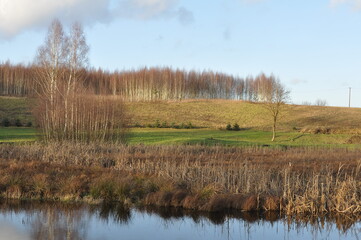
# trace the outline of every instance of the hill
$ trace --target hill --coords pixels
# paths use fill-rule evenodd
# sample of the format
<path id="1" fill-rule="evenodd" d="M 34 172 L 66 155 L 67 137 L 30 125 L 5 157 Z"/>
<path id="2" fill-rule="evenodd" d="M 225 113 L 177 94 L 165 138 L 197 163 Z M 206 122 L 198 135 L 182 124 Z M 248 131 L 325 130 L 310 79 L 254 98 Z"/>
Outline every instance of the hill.
<path id="1" fill-rule="evenodd" d="M 227 100 L 187 100 L 183 101 L 153 102 L 132 102 L 126 104 L 131 115 L 132 122 L 141 125 L 153 124 L 157 119 L 160 122 L 174 123 L 178 124 L 191 122 L 193 126 L 215 128 L 225 127 L 229 123 L 233 124 L 238 123 L 241 128 L 252 128 L 260 130 L 269 130 L 272 120 L 266 110 L 262 106 L 262 104 L 241 101 Z M 325 128 L 331 133 L 352 133 L 361 132 L 361 108 L 355 108 L 327 107 L 315 106 L 288 105 L 280 118 L 279 125 L 280 129 L 286 131 L 295 130 L 312 131 Z"/>
<path id="2" fill-rule="evenodd" d="M 238 123 L 241 128 L 250 128 L 260 130 L 270 130 L 271 118 L 261 104 L 241 101 L 229 100 L 185 100 L 181 101 L 134 102 L 126 102 L 126 106 L 131 119 L 131 125 L 143 126 L 154 125 L 157 121 L 161 124 L 165 122 L 169 125 L 173 124 L 177 125 L 190 123 L 194 126 L 198 127 L 215 129 L 224 128 L 229 123 L 231 124 Z M 315 131 L 318 129 L 328 129 L 329 133 L 361 133 L 361 108 L 353 108 L 289 105 L 288 105 L 280 118 L 279 125 L 279 129 L 283 131 L 299 130 L 309 132 Z M 0 97 L 0 119 L 9 118 L 11 122 L 19 119 L 24 123 L 33 122 L 30 108 L 33 103 L 32 99 L 22 98 Z"/>

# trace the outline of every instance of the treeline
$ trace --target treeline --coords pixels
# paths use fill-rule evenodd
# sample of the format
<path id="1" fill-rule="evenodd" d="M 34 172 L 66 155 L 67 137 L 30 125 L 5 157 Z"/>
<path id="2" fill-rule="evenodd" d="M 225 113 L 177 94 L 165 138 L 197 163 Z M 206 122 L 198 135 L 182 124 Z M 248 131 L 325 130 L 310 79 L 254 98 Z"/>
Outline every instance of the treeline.
<path id="1" fill-rule="evenodd" d="M 258 101 L 262 100 L 263 90 L 274 80 L 275 76 L 268 76 L 261 74 L 255 77 L 250 76 L 246 78 L 242 78 L 212 71 L 188 71 L 166 67 L 154 67 L 152 68 L 144 68 L 136 70 L 118 71 L 111 72 L 100 69 L 94 69 L 84 70 L 84 84 L 93 94 L 102 95 L 113 95 L 120 96 L 129 101 L 146 101 L 169 100 L 196 99 L 230 99 L 252 101 Z M 39 66 L 31 65 L 13 65 L 8 62 L 0 65 L 0 95 L 7 96 L 34 96 L 37 92 L 37 83 L 38 72 L 42 70 Z"/>

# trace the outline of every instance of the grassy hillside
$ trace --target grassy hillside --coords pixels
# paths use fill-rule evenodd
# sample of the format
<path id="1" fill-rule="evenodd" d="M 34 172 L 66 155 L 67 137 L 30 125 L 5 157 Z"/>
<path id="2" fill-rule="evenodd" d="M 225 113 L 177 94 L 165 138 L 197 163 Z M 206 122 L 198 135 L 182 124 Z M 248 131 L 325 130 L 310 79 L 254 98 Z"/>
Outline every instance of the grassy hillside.
<path id="1" fill-rule="evenodd" d="M 333 146 L 357 148 L 361 142 L 361 137 L 352 138 L 352 134 L 361 133 L 361 109 L 355 108 L 322 107 L 312 106 L 288 106 L 280 120 L 278 136 L 275 143 L 270 142 L 271 136 L 270 129 L 271 121 L 267 112 L 260 104 L 238 101 L 216 100 L 189 100 L 178 102 L 138 102 L 126 103 L 130 115 L 132 125 L 143 126 L 154 125 L 156 121 L 161 125 L 165 122 L 169 125 L 191 124 L 200 128 L 194 129 L 148 128 L 132 128 L 129 144 L 197 144 L 212 145 L 217 144 L 238 146 L 243 145 L 277 145 L 300 146 Z M 24 122 L 32 121 L 30 110 L 31 101 L 20 98 L 0 98 L 1 118 L 20 119 Z M 36 139 L 36 130 L 29 128 L 0 128 L 0 142 L 32 141 Z M 238 123 L 244 131 L 220 131 L 219 128 L 224 129 L 227 123 Z M 315 129 L 319 129 L 320 127 L 328 128 L 332 134 L 310 134 Z"/>
<path id="2" fill-rule="evenodd" d="M 144 102 L 138 102 L 126 103 L 132 118 L 132 123 L 136 122 L 141 125 L 153 124 L 157 119 L 161 122 L 166 121 L 168 124 L 174 122 L 177 124 L 191 122 L 194 126 L 214 128 L 225 127 L 228 122 L 232 124 L 236 122 L 243 128 L 254 128 L 264 130 L 268 130 L 272 120 L 261 104 L 237 101 L 223 100 L 189 100 L 178 102 L 158 102 L 154 103 Z M 287 131 L 305 128 L 328 127 L 334 132 L 340 132 L 353 133 L 357 131 L 361 131 L 361 108 L 355 108 L 325 107 L 288 105 L 280 119 L 280 128 Z"/>
<path id="3" fill-rule="evenodd" d="M 27 98 L 7 97 L 0 97 L 0 123 L 6 118 L 10 121 L 13 126 L 15 122 L 18 118 L 24 126 L 25 125 L 29 123 L 34 121 L 32 116 L 31 113 L 31 108 L 30 108 L 34 101 Z"/>
<path id="4" fill-rule="evenodd" d="M 182 101 L 158 102 L 127 102 L 126 105 L 131 118 L 131 125 L 137 124 L 145 126 L 150 124 L 154 124 L 157 120 L 161 123 L 165 122 L 169 125 L 173 123 L 178 125 L 182 123 L 187 124 L 191 122 L 193 126 L 217 129 L 221 127 L 223 128 L 229 123 L 233 124 L 237 122 L 242 128 L 254 128 L 260 130 L 268 130 L 272 120 L 267 112 L 261 104 L 248 102 L 225 100 L 186 100 Z M 334 132 L 340 132 L 353 133 L 361 131 L 361 108 L 322 107 L 316 106 L 308 106 L 288 105 L 280 119 L 279 125 L 280 129 L 288 131 L 297 129 L 321 127 L 328 127 Z M 33 120 L 31 114 L 30 107 L 33 101 L 25 98 L 18 98 L 0 97 L 0 120 L 6 117 L 12 121 L 19 119 L 25 123 Z"/>

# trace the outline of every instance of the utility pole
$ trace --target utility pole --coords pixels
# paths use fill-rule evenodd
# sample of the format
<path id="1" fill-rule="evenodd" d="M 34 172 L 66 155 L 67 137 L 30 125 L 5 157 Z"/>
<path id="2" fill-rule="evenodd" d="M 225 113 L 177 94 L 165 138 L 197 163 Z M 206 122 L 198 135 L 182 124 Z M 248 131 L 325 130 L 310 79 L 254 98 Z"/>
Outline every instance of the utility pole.
<path id="1" fill-rule="evenodd" d="M 349 87 L 349 109 L 351 105 L 351 87 Z"/>

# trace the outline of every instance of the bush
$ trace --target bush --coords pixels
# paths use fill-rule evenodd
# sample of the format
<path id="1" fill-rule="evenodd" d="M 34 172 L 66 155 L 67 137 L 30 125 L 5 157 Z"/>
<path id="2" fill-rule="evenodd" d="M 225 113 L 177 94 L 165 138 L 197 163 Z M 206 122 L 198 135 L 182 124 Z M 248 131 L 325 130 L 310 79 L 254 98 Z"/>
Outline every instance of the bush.
<path id="1" fill-rule="evenodd" d="M 162 122 L 162 123 L 161 127 L 164 128 L 168 128 L 168 125 L 166 121 Z"/>
<path id="2" fill-rule="evenodd" d="M 33 123 L 32 125 L 32 122 L 28 121 L 30 122 L 27 122 L 26 127 L 32 127 Z"/>
<path id="3" fill-rule="evenodd" d="M 24 125 L 22 124 L 20 119 L 16 119 L 15 122 L 15 126 L 17 127 L 21 127 Z"/>
<path id="4" fill-rule="evenodd" d="M 161 126 L 159 119 L 158 121 L 157 119 L 154 125 L 155 128 L 160 128 Z"/>
<path id="5" fill-rule="evenodd" d="M 11 124 L 10 120 L 8 118 L 4 118 L 2 121 L 2 126 L 7 127 L 9 127 Z"/>
<path id="6" fill-rule="evenodd" d="M 160 122 L 159 120 L 156 120 L 154 124 L 147 124 L 146 126 L 150 128 L 166 128 L 183 129 L 191 129 L 196 128 L 191 122 L 185 123 L 183 123 L 179 124 L 179 125 L 174 122 L 171 122 L 169 125 L 167 121 Z"/>
<path id="7" fill-rule="evenodd" d="M 241 130 L 239 125 L 236 123 L 235 123 L 233 127 L 233 130 L 236 131 L 240 131 Z"/>
<path id="8" fill-rule="evenodd" d="M 226 130 L 230 130 L 228 131 L 232 130 L 232 128 L 231 124 L 227 124 L 226 129 Z"/>
<path id="9" fill-rule="evenodd" d="M 135 127 L 139 128 L 143 126 L 138 122 L 135 122 L 134 127 Z"/>

